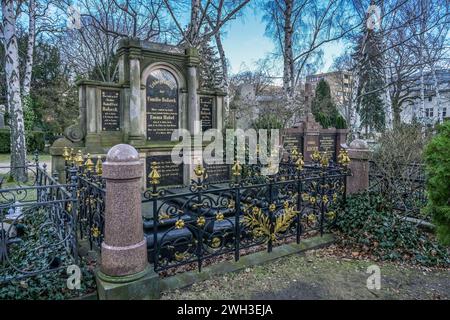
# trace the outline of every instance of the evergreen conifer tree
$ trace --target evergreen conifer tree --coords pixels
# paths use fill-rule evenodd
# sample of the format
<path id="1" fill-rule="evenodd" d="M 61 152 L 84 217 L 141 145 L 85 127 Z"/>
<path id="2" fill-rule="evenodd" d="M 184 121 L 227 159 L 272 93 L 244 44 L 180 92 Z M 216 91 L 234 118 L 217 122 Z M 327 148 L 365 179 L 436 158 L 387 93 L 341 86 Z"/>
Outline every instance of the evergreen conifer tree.
<path id="1" fill-rule="evenodd" d="M 358 78 L 356 92 L 356 111 L 360 114 L 361 124 L 365 131 L 366 136 L 374 130 L 381 131 L 385 128 L 385 120 L 384 103 L 382 97 L 384 83 L 382 41 L 381 33 L 374 29 L 367 28 L 365 23 L 363 33 L 359 40 L 353 56 L 356 62 L 356 75 Z"/>

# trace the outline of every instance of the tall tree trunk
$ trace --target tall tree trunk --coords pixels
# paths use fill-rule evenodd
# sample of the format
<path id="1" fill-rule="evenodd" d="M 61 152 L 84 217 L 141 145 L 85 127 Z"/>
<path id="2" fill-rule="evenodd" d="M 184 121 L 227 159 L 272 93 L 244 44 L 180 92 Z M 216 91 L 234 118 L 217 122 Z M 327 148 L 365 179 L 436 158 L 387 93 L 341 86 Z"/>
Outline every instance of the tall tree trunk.
<path id="1" fill-rule="evenodd" d="M 283 56 L 284 60 L 283 77 L 283 90 L 286 97 L 289 101 L 292 96 L 292 83 L 293 73 L 292 75 L 293 67 L 293 54 L 292 41 L 293 31 L 291 17 L 292 19 L 293 0 L 285 0 L 284 24 L 284 51 Z"/>
<path id="2" fill-rule="evenodd" d="M 215 34 L 215 39 L 219 54 L 220 58 L 223 76 L 223 87 L 224 87 L 227 94 L 226 98 L 225 99 L 226 104 L 225 108 L 227 113 L 229 109 L 229 90 L 228 71 L 228 67 L 227 63 L 224 49 L 221 41 L 221 37 L 220 30 L 219 32 Z"/>
<path id="3" fill-rule="evenodd" d="M 36 10 L 36 5 L 35 0 L 29 0 L 29 26 L 28 35 L 27 52 L 25 72 L 23 82 L 23 96 L 28 97 L 30 93 L 31 81 L 32 73 L 33 59 L 35 39 Z"/>
<path id="4" fill-rule="evenodd" d="M 199 24 L 200 4 L 200 0 L 191 0 L 191 11 L 190 28 L 188 36 L 189 40 L 191 46 L 195 46 L 198 45 L 197 41 L 199 30 Z"/>
<path id="5" fill-rule="evenodd" d="M 17 38 L 16 35 L 16 20 L 14 4 L 14 0 L 2 0 L 2 8 L 4 35 L 5 57 L 5 69 L 7 88 L 8 102 L 10 114 L 11 136 L 11 174 L 15 180 L 23 182 L 27 180 L 26 167 L 25 169 L 26 159 L 26 154 L 25 133 L 23 111 L 20 90 L 19 62 Z"/>
<path id="6" fill-rule="evenodd" d="M 442 106 L 440 102 L 440 97 L 439 82 L 436 73 L 434 62 L 431 65 L 431 69 L 434 83 L 435 89 L 436 98 L 437 116 L 438 123 L 444 122 L 443 121 L 442 110 Z"/>

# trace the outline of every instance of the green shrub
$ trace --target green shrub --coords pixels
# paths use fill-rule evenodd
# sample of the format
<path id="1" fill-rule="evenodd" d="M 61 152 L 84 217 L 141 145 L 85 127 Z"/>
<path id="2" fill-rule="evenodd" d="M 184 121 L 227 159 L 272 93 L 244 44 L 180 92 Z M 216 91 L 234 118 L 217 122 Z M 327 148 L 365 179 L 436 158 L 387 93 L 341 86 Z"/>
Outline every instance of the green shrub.
<path id="1" fill-rule="evenodd" d="M 45 145 L 45 137 L 44 132 L 38 131 L 32 131 L 26 133 L 26 139 L 27 151 L 29 152 L 33 152 L 37 150 L 40 152 L 44 151 Z"/>
<path id="2" fill-rule="evenodd" d="M 428 144 L 425 149 L 424 156 L 426 167 L 427 179 L 426 186 L 428 197 L 428 201 L 426 211 L 432 215 L 433 221 L 436 225 L 437 235 L 442 244 L 450 246 L 450 120 L 437 127 L 437 134 Z"/>
<path id="3" fill-rule="evenodd" d="M 33 152 L 37 149 L 40 153 L 44 150 L 45 146 L 45 136 L 44 132 L 38 131 L 27 131 L 26 134 L 26 143 L 28 152 Z M 0 153 L 10 153 L 10 133 L 9 129 L 0 129 Z"/>
<path id="4" fill-rule="evenodd" d="M 347 128 L 347 124 L 345 118 L 340 115 L 338 115 L 335 120 L 335 128 L 338 129 L 345 129 Z"/>
<path id="5" fill-rule="evenodd" d="M 442 265 L 447 265 L 450 263 L 446 249 L 440 245 L 434 240 L 433 236 L 421 230 L 414 224 L 403 220 L 400 216 L 390 213 L 383 200 L 378 194 L 363 193 L 348 197 L 346 206 L 344 212 L 339 215 L 337 222 L 337 227 L 342 233 L 342 244 L 356 247 L 374 255 L 381 259 L 386 260 L 408 261 L 414 264 L 433 266 Z"/>

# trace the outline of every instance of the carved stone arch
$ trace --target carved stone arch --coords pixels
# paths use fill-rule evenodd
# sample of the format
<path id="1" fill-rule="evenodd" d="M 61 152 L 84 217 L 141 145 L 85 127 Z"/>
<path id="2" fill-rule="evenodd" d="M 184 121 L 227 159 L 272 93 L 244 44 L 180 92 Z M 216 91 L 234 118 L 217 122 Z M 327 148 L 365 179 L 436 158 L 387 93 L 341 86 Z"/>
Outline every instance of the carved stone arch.
<path id="1" fill-rule="evenodd" d="M 185 80 L 183 74 L 174 66 L 170 64 L 162 62 L 157 62 L 146 67 L 142 73 L 141 78 L 141 82 L 145 87 L 145 91 L 143 89 L 145 117 L 146 139 L 152 141 L 170 141 L 170 136 L 174 129 L 183 128 L 183 116 L 185 113 L 185 103 L 182 97 L 182 92 L 186 86 Z M 161 109 L 167 107 L 169 111 L 160 111 Z M 161 97 L 155 92 L 162 92 Z M 171 117 L 174 120 L 166 120 Z M 163 118 L 164 120 L 153 120 Z M 168 96 L 164 94 L 170 93 Z M 161 99 L 166 100 L 161 102 Z"/>
<path id="2" fill-rule="evenodd" d="M 168 71 L 173 74 L 177 81 L 180 90 L 181 89 L 185 89 L 186 87 L 186 82 L 185 78 L 183 74 L 179 69 L 179 68 L 174 65 L 168 63 L 162 62 L 156 62 L 147 66 L 143 71 L 141 75 L 141 83 L 145 85 L 148 77 L 151 73 L 153 71 L 157 69 L 164 69 Z"/>

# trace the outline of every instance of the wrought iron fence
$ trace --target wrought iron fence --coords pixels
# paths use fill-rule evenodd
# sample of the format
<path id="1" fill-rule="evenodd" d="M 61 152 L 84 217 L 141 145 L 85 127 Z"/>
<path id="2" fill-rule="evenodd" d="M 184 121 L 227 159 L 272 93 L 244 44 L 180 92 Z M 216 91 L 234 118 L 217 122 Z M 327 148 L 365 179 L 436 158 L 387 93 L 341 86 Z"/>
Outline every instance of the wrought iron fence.
<path id="1" fill-rule="evenodd" d="M 380 163 L 373 161 L 369 161 L 369 190 L 381 194 L 393 211 L 400 212 L 412 217 L 419 218 L 429 218 L 421 213 L 421 209 L 427 204 L 427 198 L 425 188 L 425 172 L 424 165 L 415 163 L 408 164 L 396 163 Z"/>
<path id="2" fill-rule="evenodd" d="M 105 182 L 102 176 L 102 159 L 100 156 L 95 159 L 91 159 L 90 153 L 85 156 L 79 150 L 76 154 L 74 150 L 65 148 L 63 155 L 65 162 L 65 177 L 67 181 L 72 177 L 76 175 L 78 207 L 77 218 L 78 216 L 78 235 L 80 240 L 87 239 L 91 250 L 95 248 L 100 250 L 103 239 L 105 195 Z"/>
<path id="3" fill-rule="evenodd" d="M 345 201 L 345 178 L 349 173 L 347 166 L 350 159 L 344 150 L 339 156 L 339 163 L 330 162 L 327 154 L 317 152 L 313 154 L 314 163 L 305 164 L 301 155 L 296 150 L 279 164 L 279 171 L 269 175 L 261 175 L 261 165 L 243 166 L 236 162 L 232 169 L 232 179 L 218 183 L 209 183 L 207 170 L 200 165 L 195 169 L 196 178 L 189 186 L 169 189 L 159 186 L 161 177 L 158 171 L 158 163 L 153 163 L 149 178 L 151 188 L 143 192 L 143 226 L 148 248 L 148 256 L 156 271 L 160 271 L 195 262 L 200 270 L 204 260 L 226 253 L 234 253 L 235 258 L 239 260 L 242 250 L 257 246 L 266 246 L 270 252 L 273 246 L 285 240 L 299 241 L 302 234 L 309 230 L 317 230 L 322 233 L 336 221 L 336 209 Z M 92 159 L 89 154 L 85 156 L 80 152 L 66 149 L 63 155 L 66 162 L 66 178 L 77 175 L 78 223 L 80 236 L 88 238 L 91 245 L 99 249 L 103 238 L 104 214 L 105 182 L 102 176 L 102 158 Z"/>
<path id="4" fill-rule="evenodd" d="M 206 259 L 227 253 L 233 253 L 236 260 L 240 257 L 242 250 L 257 246 L 264 246 L 270 252 L 273 246 L 286 240 L 292 240 L 299 243 L 301 235 L 308 230 L 318 230 L 321 234 L 336 222 L 336 211 L 345 201 L 345 196 L 348 156 L 345 151 L 339 156 L 340 164 L 330 163 L 326 154 L 315 153 L 314 163 L 305 167 L 302 157 L 297 153 L 292 154 L 289 158 L 281 163 L 280 171 L 272 175 L 262 176 L 256 165 L 251 168 L 254 174 L 242 179 L 242 166 L 236 162 L 232 169 L 233 178 L 229 183 L 209 184 L 206 171 L 200 164 L 195 170 L 196 178 L 187 189 L 166 190 L 158 187 L 160 178 L 157 163 L 153 163 L 149 177 L 152 188 L 144 193 L 144 203 L 150 202 L 150 212 L 145 214 L 144 231 L 147 241 L 149 261 L 153 263 L 155 271 L 161 271 L 187 264 L 196 263 L 200 271 Z"/>
<path id="5" fill-rule="evenodd" d="M 70 264 L 77 263 L 78 259 L 76 241 L 76 176 L 73 176 L 68 184 L 59 183 L 57 175 L 51 175 L 47 172 L 46 165 L 40 165 L 37 153 L 34 163 L 26 163 L 25 169 L 29 180 L 25 183 L 18 183 L 11 180 L 10 171 L 17 168 L 1 167 L 0 188 L 0 283 L 21 279 L 48 272 L 59 270 L 66 267 Z"/>

